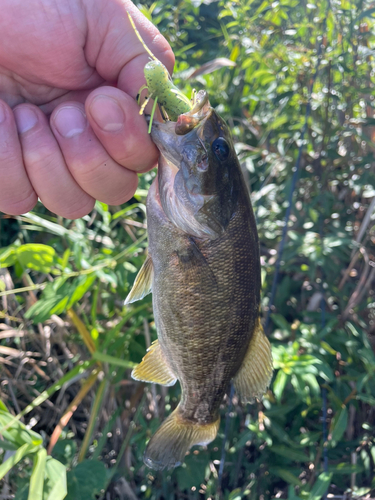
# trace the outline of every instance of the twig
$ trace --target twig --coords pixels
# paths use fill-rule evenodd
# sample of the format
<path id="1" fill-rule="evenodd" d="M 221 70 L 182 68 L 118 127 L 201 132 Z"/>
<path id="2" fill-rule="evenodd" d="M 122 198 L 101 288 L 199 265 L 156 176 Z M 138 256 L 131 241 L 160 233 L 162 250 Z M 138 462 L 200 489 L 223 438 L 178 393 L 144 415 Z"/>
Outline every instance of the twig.
<path id="1" fill-rule="evenodd" d="M 368 275 L 370 271 L 369 260 L 366 250 L 362 247 L 360 250 L 364 258 L 365 262 L 365 267 L 360 279 L 354 291 L 351 296 L 345 309 L 342 315 L 343 319 L 347 318 L 349 314 L 351 309 L 352 309 L 358 304 L 362 289 L 364 288 Z"/>
<path id="2" fill-rule="evenodd" d="M 70 404 L 62 417 L 61 417 L 59 422 L 52 434 L 50 440 L 47 450 L 48 454 L 51 455 L 53 449 L 63 429 L 68 423 L 78 406 L 93 386 L 97 379 L 100 373 L 103 373 L 99 369 L 95 368 L 82 387 L 76 396 Z"/>
<path id="3" fill-rule="evenodd" d="M 357 233 L 356 243 L 360 243 L 370 222 L 371 218 L 372 215 L 375 209 L 375 197 L 374 197 L 371 202 L 369 207 L 362 221 L 358 234 Z M 355 249 L 353 249 L 352 253 L 352 257 L 355 251 Z"/>

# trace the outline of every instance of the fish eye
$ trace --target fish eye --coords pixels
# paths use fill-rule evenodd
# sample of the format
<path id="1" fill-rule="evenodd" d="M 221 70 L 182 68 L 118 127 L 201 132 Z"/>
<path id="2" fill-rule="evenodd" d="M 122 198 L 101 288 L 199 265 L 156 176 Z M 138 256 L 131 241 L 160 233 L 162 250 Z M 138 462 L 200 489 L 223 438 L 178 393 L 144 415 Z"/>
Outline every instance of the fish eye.
<path id="1" fill-rule="evenodd" d="M 229 155 L 230 149 L 229 151 L 229 146 L 225 139 L 221 137 L 218 137 L 212 144 L 212 150 L 216 156 L 220 161 L 223 161 L 227 159 Z"/>

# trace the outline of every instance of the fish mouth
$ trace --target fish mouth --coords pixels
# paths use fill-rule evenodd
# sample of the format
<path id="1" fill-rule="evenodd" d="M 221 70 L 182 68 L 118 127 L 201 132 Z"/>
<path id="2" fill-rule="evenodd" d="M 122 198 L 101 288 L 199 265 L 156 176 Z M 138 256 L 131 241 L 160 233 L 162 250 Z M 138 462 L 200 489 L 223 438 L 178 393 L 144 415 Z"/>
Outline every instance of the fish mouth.
<path id="1" fill-rule="evenodd" d="M 163 156 L 178 169 L 182 159 L 182 153 L 188 144 L 195 145 L 197 141 L 202 142 L 202 134 L 205 124 L 212 114 L 213 110 L 210 105 L 208 98 L 207 92 L 202 90 L 197 93 L 194 106 L 189 112 L 179 115 L 177 122 L 168 121 L 166 122 L 153 122 L 151 132 L 152 139 Z"/>

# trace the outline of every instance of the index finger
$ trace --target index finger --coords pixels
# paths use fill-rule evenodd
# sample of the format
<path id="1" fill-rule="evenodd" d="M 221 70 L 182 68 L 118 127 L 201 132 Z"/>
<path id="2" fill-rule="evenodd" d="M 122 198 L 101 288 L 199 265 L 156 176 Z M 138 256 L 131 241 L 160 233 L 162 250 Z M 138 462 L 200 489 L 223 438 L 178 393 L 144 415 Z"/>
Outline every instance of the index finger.
<path id="1" fill-rule="evenodd" d="M 174 63 L 174 57 L 171 47 L 155 26 L 142 15 L 132 2 L 126 0 L 122 2 L 108 2 L 107 7 L 96 14 L 90 13 L 88 20 L 88 31 L 85 52 L 87 60 L 91 66 L 95 67 L 100 76 L 106 81 L 116 84 L 119 88 L 135 98 L 140 88 L 145 82 L 143 70 L 150 57 L 135 33 L 127 14 L 129 12 L 133 19 L 141 36 L 149 48 L 154 54 L 166 67 L 172 74 Z M 90 4 L 91 9 L 93 2 L 85 1 Z M 95 18 L 100 14 L 100 19 Z"/>

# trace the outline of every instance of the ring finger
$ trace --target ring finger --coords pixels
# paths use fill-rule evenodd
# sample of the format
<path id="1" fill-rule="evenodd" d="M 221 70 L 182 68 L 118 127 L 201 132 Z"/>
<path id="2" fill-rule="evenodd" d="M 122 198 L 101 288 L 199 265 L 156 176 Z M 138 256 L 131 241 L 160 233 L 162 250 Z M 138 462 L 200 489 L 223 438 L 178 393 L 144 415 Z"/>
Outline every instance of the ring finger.
<path id="1" fill-rule="evenodd" d="M 30 104 L 22 104 L 13 109 L 22 148 L 23 160 L 30 181 L 36 193 L 46 207 L 53 212 L 70 219 L 81 217 L 92 210 L 95 200 L 79 186 L 67 168 L 65 161 L 58 144 L 50 129 L 47 118 L 38 107 Z"/>

